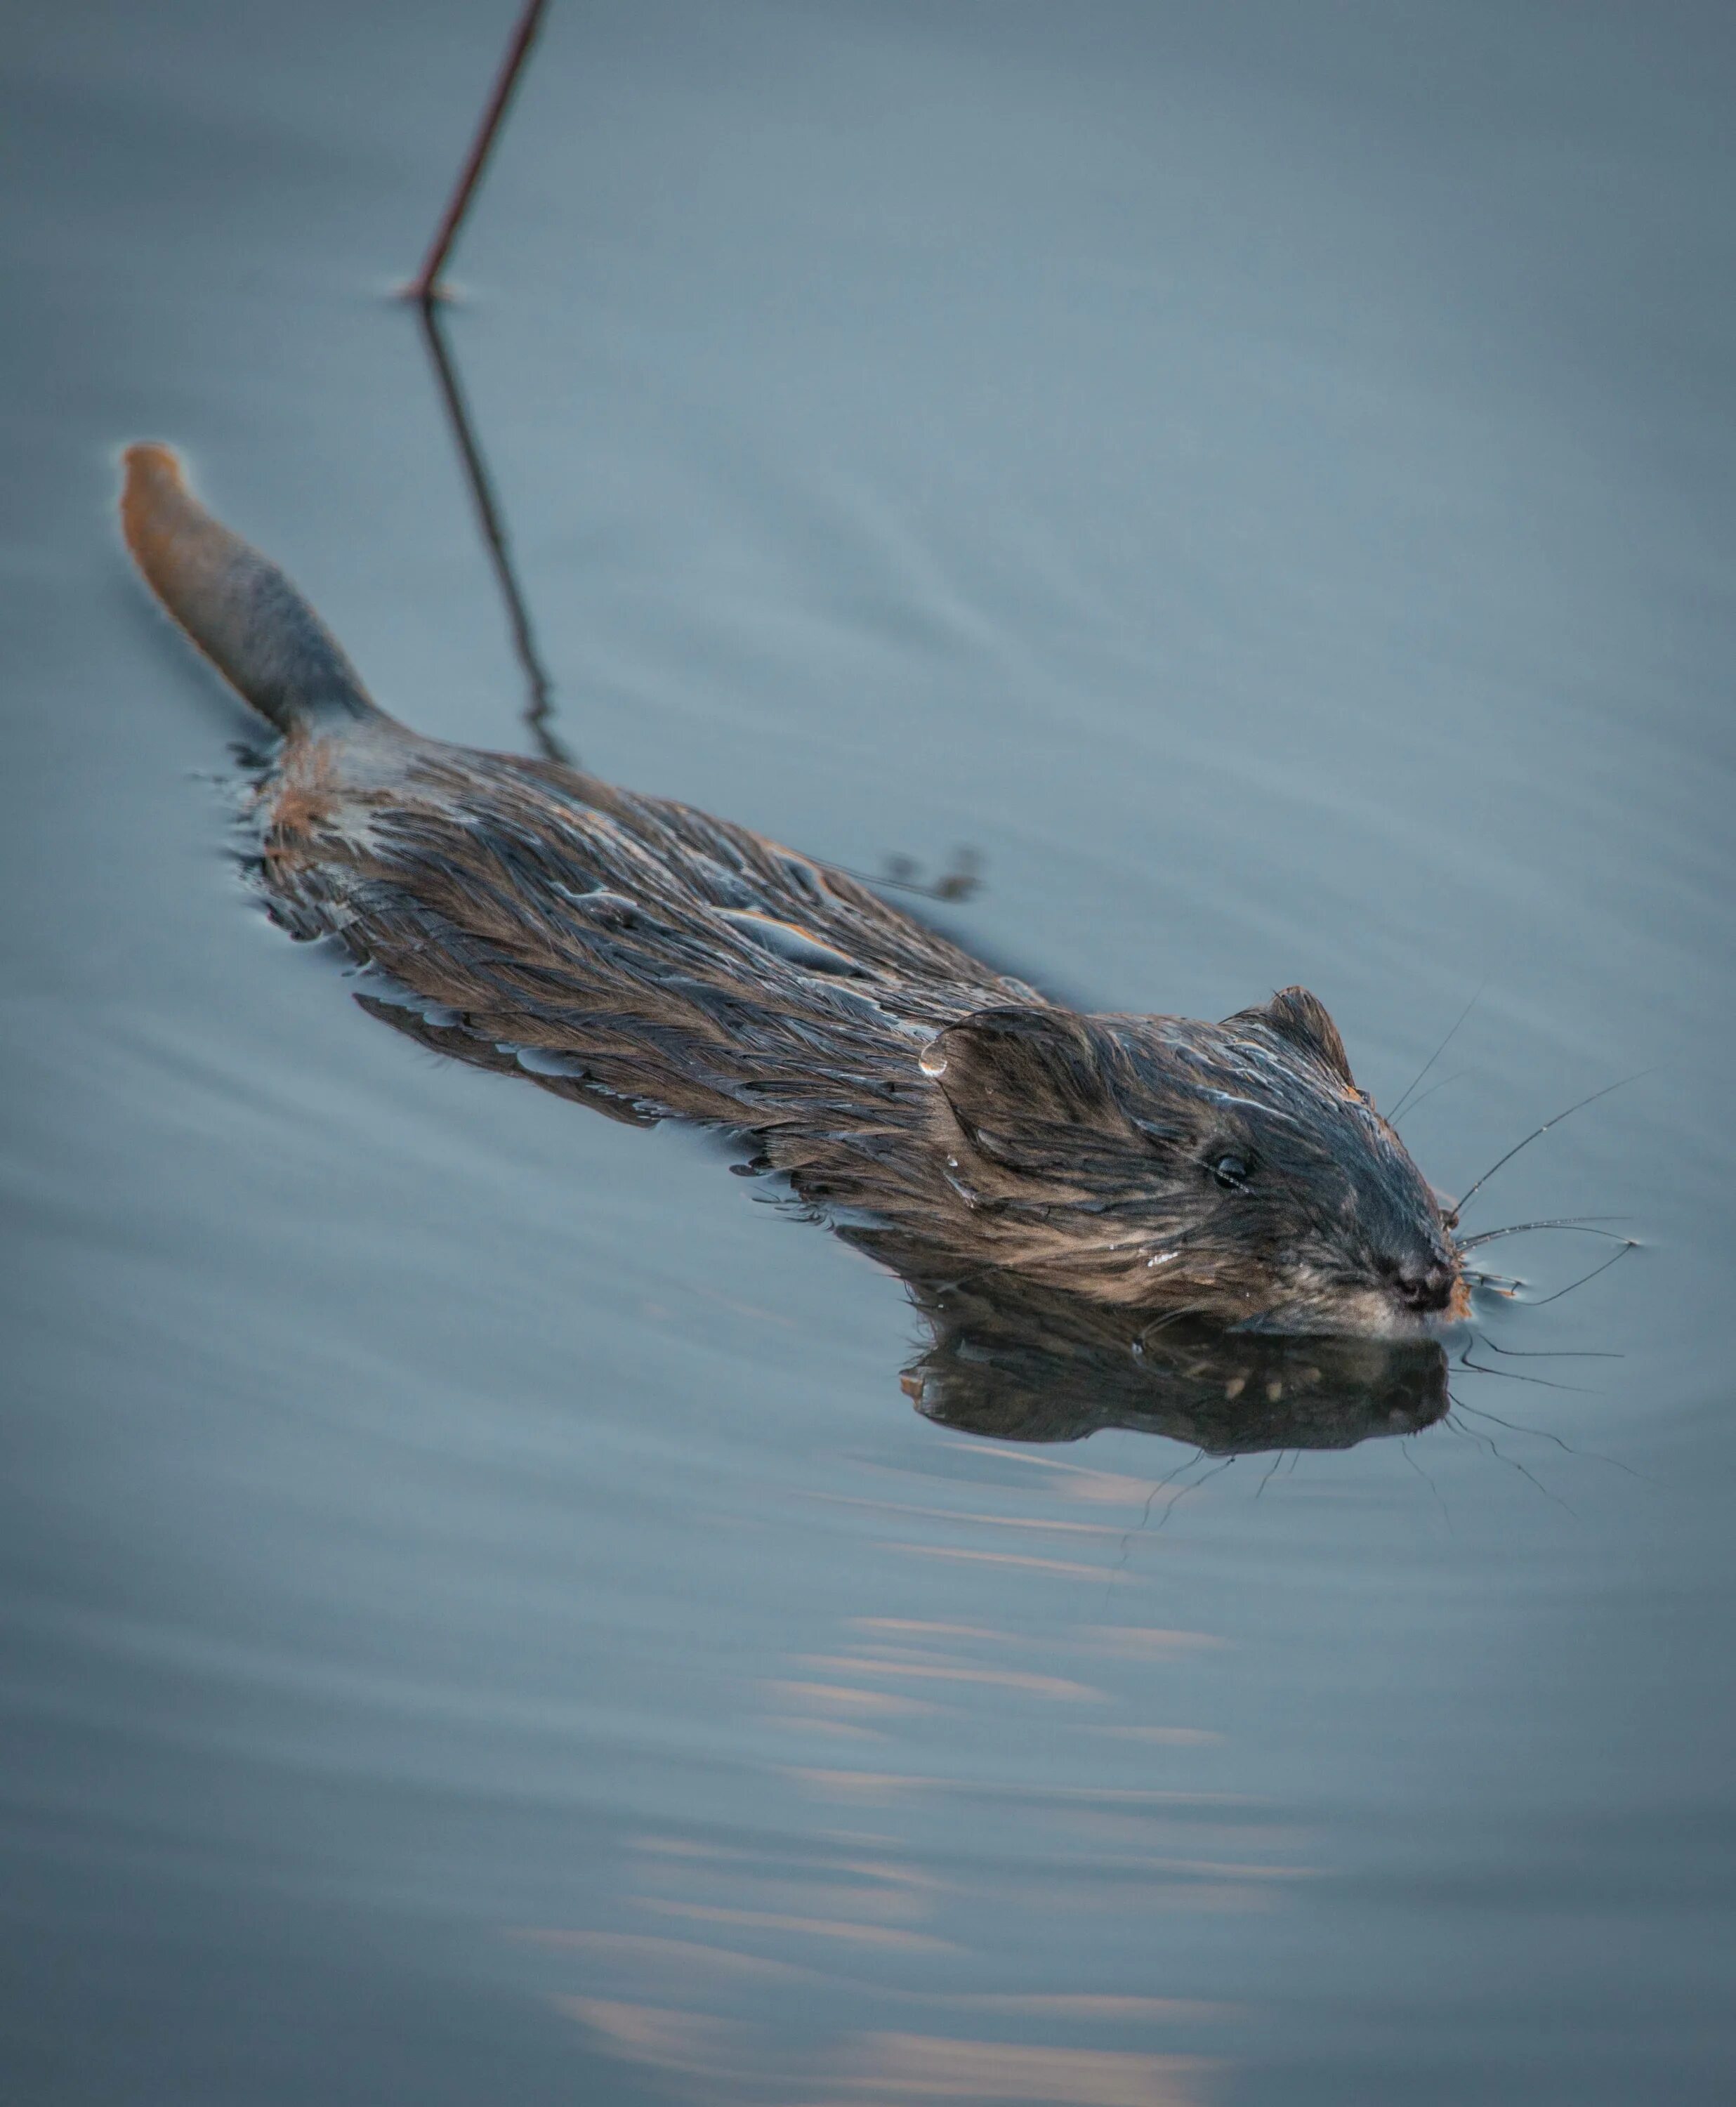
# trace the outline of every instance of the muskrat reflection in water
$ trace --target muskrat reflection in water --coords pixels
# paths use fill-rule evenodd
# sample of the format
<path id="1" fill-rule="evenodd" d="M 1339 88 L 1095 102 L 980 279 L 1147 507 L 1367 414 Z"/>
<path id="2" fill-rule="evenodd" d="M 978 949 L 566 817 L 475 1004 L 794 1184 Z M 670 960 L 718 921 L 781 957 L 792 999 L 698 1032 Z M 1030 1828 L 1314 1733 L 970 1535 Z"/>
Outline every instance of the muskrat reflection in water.
<path id="1" fill-rule="evenodd" d="M 262 883 L 276 916 L 298 936 L 331 937 L 381 978 L 365 1004 L 423 1042 L 639 1122 L 675 1115 L 753 1137 L 756 1166 L 784 1174 L 795 1193 L 866 1244 L 879 1233 L 971 1267 L 1142 1314 L 1290 1331 L 1415 1338 L 1465 1313 L 1469 1295 L 1450 1222 L 1398 1137 L 1355 1083 L 1339 1031 L 1317 998 L 1294 987 L 1219 1022 L 1070 1012 L 980 963 L 838 870 L 684 805 L 622 792 L 579 770 L 424 739 L 378 709 L 334 641 L 281 573 L 199 505 L 168 448 L 128 450 L 121 516 L 128 546 L 164 606 L 283 739 L 260 777 L 255 807 Z"/>
<path id="2" fill-rule="evenodd" d="M 1195 1319 L 1154 1324 L 1141 1313 L 986 1273 L 952 1282 L 928 1276 L 922 1254 L 906 1254 L 901 1268 L 931 1339 L 904 1375 L 904 1390 L 926 1418 L 976 1435 L 1019 1442 L 1069 1442 L 1109 1426 L 1164 1435 L 1216 1456 L 1349 1447 L 1370 1437 L 1415 1433 L 1450 1411 L 1447 1356 L 1437 1340 L 1308 1336 L 1215 1328 Z M 881 1245 L 880 1255 L 896 1265 L 899 1254 Z"/>

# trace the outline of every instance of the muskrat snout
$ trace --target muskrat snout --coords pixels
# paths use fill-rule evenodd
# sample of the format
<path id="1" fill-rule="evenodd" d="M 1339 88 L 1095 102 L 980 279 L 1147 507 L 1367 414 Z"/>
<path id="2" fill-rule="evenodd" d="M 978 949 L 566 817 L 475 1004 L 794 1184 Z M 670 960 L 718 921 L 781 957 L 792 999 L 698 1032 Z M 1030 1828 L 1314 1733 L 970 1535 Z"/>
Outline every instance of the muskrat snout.
<path id="1" fill-rule="evenodd" d="M 1439 1315 L 1451 1308 L 1460 1278 L 1458 1268 L 1450 1259 L 1439 1259 L 1429 1265 L 1395 1267 L 1392 1275 L 1392 1292 L 1403 1310 L 1419 1316 Z"/>
<path id="2" fill-rule="evenodd" d="M 1402 1335 L 1464 1314 L 1465 1295 L 1458 1254 L 1437 1199 L 1397 1134 L 1355 1083 L 1340 1036 L 1323 1005 L 1307 991 L 1294 987 L 1214 1025 L 1174 1018 L 1084 1017 L 1043 1009 L 984 1012 L 944 1031 L 922 1062 L 946 1107 L 943 1139 L 960 1175 L 954 1181 L 1008 1266 L 1101 1299 L 1276 1330 Z"/>

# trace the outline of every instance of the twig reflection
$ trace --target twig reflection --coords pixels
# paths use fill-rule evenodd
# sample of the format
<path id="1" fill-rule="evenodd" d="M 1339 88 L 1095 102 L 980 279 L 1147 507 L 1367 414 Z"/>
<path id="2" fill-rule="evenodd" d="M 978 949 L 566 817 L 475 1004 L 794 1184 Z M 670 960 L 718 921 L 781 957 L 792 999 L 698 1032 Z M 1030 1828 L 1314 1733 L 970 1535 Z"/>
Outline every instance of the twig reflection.
<path id="1" fill-rule="evenodd" d="M 422 263 L 404 294 L 415 307 L 439 393 L 507 613 L 513 643 L 529 690 L 524 719 L 543 757 L 570 765 L 573 757 L 552 729 L 553 685 L 537 648 L 527 605 L 512 560 L 503 515 L 476 432 L 439 311 L 447 295 L 440 277 L 473 200 L 545 12 L 547 0 L 527 0 L 517 21 L 473 139 Z"/>
<path id="2" fill-rule="evenodd" d="M 444 410 L 457 448 L 480 528 L 507 613 L 514 650 L 524 674 L 529 694 L 523 718 L 544 757 L 572 766 L 575 757 L 552 728 L 553 685 L 537 647 L 527 604 L 517 577 L 500 503 L 470 415 L 438 305 L 433 298 L 417 299 L 416 309 Z"/>
<path id="3" fill-rule="evenodd" d="M 415 308 L 442 403 L 508 618 L 513 643 L 529 693 L 523 718 L 544 758 L 573 766 L 576 756 L 554 730 L 554 686 L 538 647 L 527 600 L 512 558 L 504 514 L 470 411 L 441 309 L 449 296 L 441 276 L 469 213 L 541 25 L 548 0 L 525 0 L 469 148 L 419 269 L 403 294 Z M 965 847 L 935 879 L 927 880 L 914 859 L 890 855 L 879 875 L 854 873 L 868 884 L 955 904 L 971 899 L 982 887 L 980 854 Z"/>

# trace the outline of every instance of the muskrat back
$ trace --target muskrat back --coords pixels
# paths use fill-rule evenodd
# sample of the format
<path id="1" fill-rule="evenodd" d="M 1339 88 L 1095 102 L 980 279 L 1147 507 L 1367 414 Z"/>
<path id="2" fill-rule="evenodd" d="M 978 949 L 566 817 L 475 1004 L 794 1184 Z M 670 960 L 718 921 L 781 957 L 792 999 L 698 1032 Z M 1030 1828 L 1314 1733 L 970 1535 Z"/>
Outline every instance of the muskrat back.
<path id="1" fill-rule="evenodd" d="M 1402 1333 L 1464 1313 L 1460 1256 L 1434 1196 L 1394 1132 L 1355 1084 L 1339 1034 L 1315 996 L 1294 987 L 1221 1022 L 1072 1013 L 984 964 L 837 869 L 675 802 L 627 793 L 580 770 L 425 739 L 378 708 L 339 646 L 282 573 L 198 504 L 168 448 L 138 445 L 127 452 L 121 520 L 130 550 L 162 604 L 235 687 L 284 736 L 257 785 L 259 873 L 274 914 L 298 936 L 331 937 L 380 977 L 365 1004 L 424 1043 L 639 1121 L 677 1115 L 755 1137 L 761 1162 L 865 1244 L 881 1235 L 1110 1302 L 1292 1329 Z"/>

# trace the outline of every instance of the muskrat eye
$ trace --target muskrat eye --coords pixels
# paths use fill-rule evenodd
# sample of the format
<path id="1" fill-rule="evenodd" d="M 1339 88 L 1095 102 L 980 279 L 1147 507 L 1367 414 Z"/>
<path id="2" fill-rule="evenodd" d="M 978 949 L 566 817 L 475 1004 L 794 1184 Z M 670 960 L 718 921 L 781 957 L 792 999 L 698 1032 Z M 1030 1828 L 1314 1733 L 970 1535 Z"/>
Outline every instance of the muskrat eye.
<path id="1" fill-rule="evenodd" d="M 1245 1188 L 1250 1173 L 1250 1166 L 1245 1159 L 1234 1153 L 1227 1153 L 1216 1160 L 1211 1166 L 1212 1174 L 1219 1186 L 1227 1190 L 1240 1190 Z"/>

